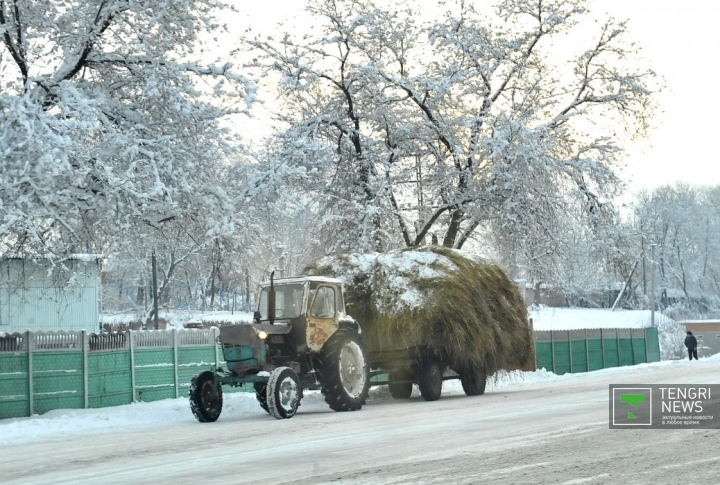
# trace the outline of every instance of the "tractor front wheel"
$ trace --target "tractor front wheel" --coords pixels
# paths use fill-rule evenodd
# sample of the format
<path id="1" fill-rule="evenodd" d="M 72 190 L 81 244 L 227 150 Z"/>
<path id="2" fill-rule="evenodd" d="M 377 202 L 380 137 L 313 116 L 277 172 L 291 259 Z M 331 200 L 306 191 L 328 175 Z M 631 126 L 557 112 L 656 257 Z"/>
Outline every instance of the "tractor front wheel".
<path id="1" fill-rule="evenodd" d="M 213 372 L 209 371 L 197 373 L 191 380 L 189 391 L 189 399 L 192 412 L 198 421 L 203 422 L 215 422 L 221 414 L 223 401 L 222 390 L 220 383 Z"/>
<path id="2" fill-rule="evenodd" d="M 278 367 L 272 371 L 267 384 L 266 395 L 268 411 L 271 415 L 277 419 L 287 419 L 294 416 L 300 403 L 302 396 L 302 389 L 298 375 L 294 370 L 288 367 Z"/>

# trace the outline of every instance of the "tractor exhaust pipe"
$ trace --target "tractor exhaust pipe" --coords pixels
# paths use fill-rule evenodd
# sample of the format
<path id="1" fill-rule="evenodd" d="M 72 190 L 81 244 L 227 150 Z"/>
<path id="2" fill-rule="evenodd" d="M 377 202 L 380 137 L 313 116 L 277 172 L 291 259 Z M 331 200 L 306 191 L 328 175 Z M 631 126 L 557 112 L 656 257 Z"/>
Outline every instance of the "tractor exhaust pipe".
<path id="1" fill-rule="evenodd" d="M 274 288 L 274 270 L 270 275 L 270 288 L 268 296 L 268 317 L 270 325 L 273 325 L 275 320 L 276 303 L 276 294 Z"/>

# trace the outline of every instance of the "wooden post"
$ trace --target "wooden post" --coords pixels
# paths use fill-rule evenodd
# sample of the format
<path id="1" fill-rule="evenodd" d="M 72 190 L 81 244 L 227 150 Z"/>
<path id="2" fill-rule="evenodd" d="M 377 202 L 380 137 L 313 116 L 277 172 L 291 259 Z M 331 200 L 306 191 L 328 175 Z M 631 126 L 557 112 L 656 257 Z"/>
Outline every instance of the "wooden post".
<path id="1" fill-rule="evenodd" d="M 571 332 L 569 329 L 567 332 L 568 343 L 569 355 L 570 374 L 571 373 L 573 373 L 573 366 L 572 349 Z"/>
<path id="2" fill-rule="evenodd" d="M 552 330 L 550 331 L 551 343 L 551 356 L 552 370 L 554 374 L 555 372 L 555 357 L 554 336 L 554 331 Z"/>
<path id="3" fill-rule="evenodd" d="M 604 348 L 604 341 L 603 330 L 604 329 L 600 328 L 601 352 L 602 360 L 602 369 L 606 368 L 606 362 Z"/>
<path id="4" fill-rule="evenodd" d="M 245 277 L 245 304 L 244 311 L 249 313 L 250 309 L 250 297 L 249 278 L 249 274 L 247 269 L 246 268 Z"/>
<path id="5" fill-rule="evenodd" d="M 159 327 L 159 308 L 158 295 L 157 280 L 156 259 L 155 252 L 153 249 L 151 259 L 152 257 L 152 277 L 153 289 L 154 311 L 154 327 L 157 331 Z"/>

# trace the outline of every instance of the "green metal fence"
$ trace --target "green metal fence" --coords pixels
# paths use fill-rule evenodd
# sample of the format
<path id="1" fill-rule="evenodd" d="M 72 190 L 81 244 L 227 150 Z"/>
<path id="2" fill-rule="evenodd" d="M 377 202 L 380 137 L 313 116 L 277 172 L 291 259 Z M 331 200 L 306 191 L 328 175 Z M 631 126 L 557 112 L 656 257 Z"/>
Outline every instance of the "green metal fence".
<path id="1" fill-rule="evenodd" d="M 544 368 L 558 374 L 585 372 L 606 368 L 661 361 L 657 328 L 637 328 L 635 329 L 593 329 L 541 331 L 535 331 L 535 369 Z"/>
<path id="2" fill-rule="evenodd" d="M 194 374 L 213 365 L 222 366 L 221 352 L 216 343 L 216 329 L 190 329 L 163 331 L 133 331 L 109 334 L 88 334 L 84 332 L 32 333 L 16 334 L 0 338 L 0 419 L 41 414 L 54 409 L 96 408 L 185 396 L 191 379 Z M 544 368 L 558 374 L 590 371 L 604 368 L 660 361 L 657 328 L 642 329 L 605 329 L 535 332 L 536 368 Z M 224 388 L 224 392 L 246 390 L 239 388 Z"/>
<path id="3" fill-rule="evenodd" d="M 125 332 L 109 334 L 87 334 L 83 332 L 34 333 L 14 334 L 0 339 L 0 419 L 41 414 L 54 409 L 96 408 L 130 403 L 136 401 L 150 401 L 187 395 L 190 380 L 194 374 L 213 365 L 224 365 L 216 341 L 216 331 L 212 329 Z M 244 390 L 243 388 L 230 388 L 223 391 Z"/>

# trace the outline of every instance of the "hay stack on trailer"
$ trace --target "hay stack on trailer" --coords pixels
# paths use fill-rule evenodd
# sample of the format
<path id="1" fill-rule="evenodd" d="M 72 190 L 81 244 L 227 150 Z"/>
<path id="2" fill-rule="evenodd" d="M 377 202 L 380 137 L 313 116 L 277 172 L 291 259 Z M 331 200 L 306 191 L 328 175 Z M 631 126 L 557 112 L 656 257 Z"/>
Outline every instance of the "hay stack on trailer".
<path id="1" fill-rule="evenodd" d="M 481 369 L 485 375 L 491 375 L 499 369 L 511 370 L 523 368 L 533 357 L 533 343 L 523 299 L 516 286 L 499 267 L 463 252 L 435 246 L 409 250 L 400 250 L 379 254 L 350 254 L 324 257 L 305 268 L 305 273 L 340 278 L 345 286 L 345 298 L 348 310 L 361 324 L 365 341 L 374 362 L 386 365 L 384 358 L 401 349 L 428 349 L 443 358 L 447 366 L 459 373 L 466 369 Z"/>

